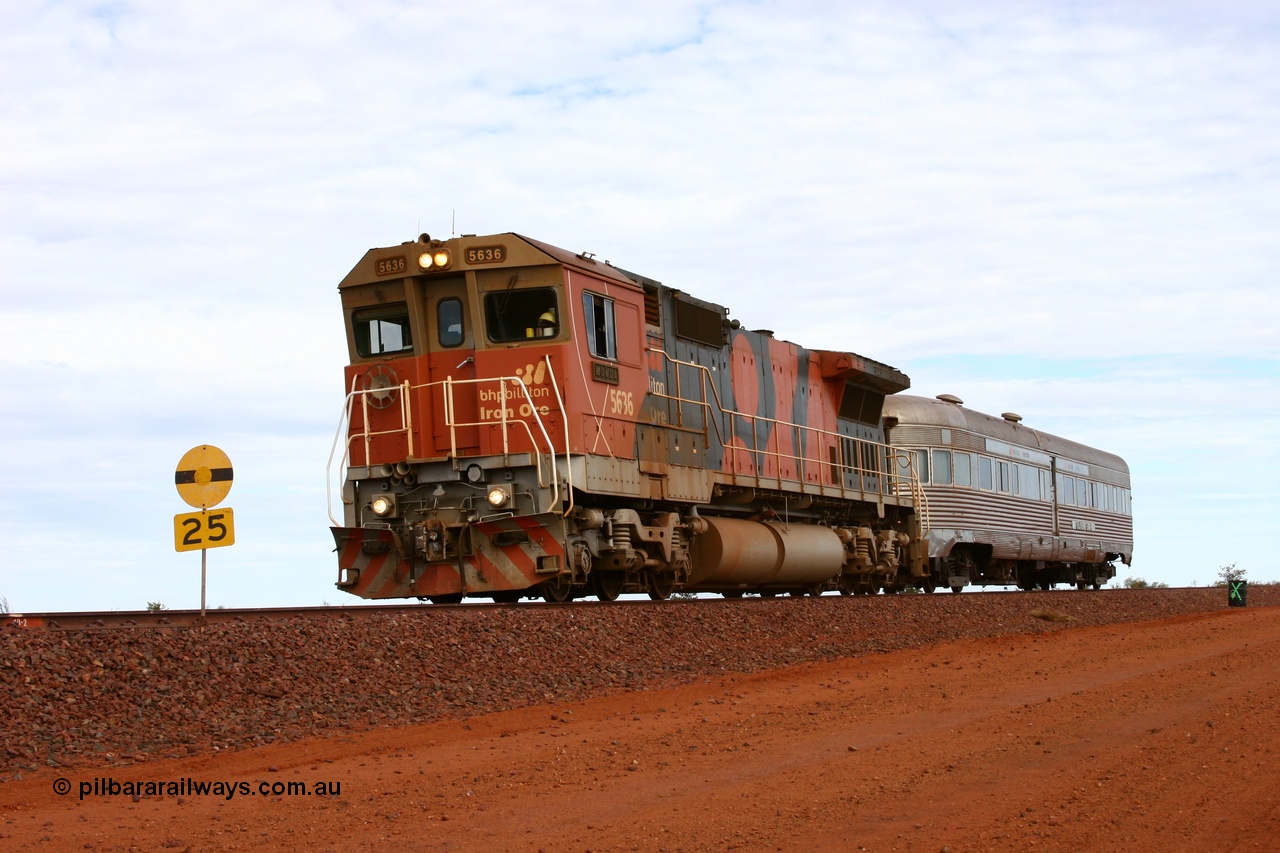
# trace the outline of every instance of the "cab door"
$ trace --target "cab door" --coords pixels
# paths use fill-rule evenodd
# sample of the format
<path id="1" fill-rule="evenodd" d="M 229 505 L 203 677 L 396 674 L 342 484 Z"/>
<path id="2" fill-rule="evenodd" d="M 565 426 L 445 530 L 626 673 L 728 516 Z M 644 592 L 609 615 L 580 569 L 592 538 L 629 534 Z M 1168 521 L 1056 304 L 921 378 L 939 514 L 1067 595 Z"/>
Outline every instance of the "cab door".
<path id="1" fill-rule="evenodd" d="M 425 300 L 430 337 L 428 359 L 430 391 L 431 428 L 438 456 L 448 454 L 451 448 L 450 409 L 454 426 L 453 439 L 460 454 L 465 449 L 477 450 L 479 442 L 477 385 L 472 381 L 476 378 L 475 353 L 475 326 L 464 275 L 431 278 L 425 285 Z"/>

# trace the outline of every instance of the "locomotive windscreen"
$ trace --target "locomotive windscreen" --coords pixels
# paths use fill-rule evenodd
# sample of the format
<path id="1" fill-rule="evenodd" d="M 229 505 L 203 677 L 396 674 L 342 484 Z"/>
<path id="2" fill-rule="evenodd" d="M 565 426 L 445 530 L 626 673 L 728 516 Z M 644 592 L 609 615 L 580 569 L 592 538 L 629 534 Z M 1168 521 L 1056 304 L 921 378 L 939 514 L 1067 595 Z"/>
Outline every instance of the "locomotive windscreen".
<path id="1" fill-rule="evenodd" d="M 497 343 L 557 336 L 559 329 L 559 316 L 555 291 L 551 288 L 528 288 L 517 290 L 511 289 L 487 294 L 485 298 L 485 316 L 488 339 Z"/>
<path id="2" fill-rule="evenodd" d="M 363 358 L 380 354 L 401 352 L 412 349 L 413 345 L 410 327 L 408 309 L 406 303 L 401 302 L 388 305 L 354 310 L 352 314 L 352 326 L 358 354 Z"/>

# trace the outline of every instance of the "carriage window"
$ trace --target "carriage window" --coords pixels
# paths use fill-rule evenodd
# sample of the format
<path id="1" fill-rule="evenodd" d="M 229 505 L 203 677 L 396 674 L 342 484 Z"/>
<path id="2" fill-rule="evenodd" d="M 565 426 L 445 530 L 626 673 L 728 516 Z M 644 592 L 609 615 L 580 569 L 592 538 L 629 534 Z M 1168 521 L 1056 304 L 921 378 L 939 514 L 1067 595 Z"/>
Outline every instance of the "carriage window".
<path id="1" fill-rule="evenodd" d="M 614 300 L 593 293 L 583 292 L 584 315 L 589 350 L 592 356 L 613 360 L 617 360 L 616 334 L 614 320 Z"/>
<path id="2" fill-rule="evenodd" d="M 967 453 L 960 453 L 958 452 L 953 454 L 953 480 L 956 485 L 960 485 L 967 486 L 971 485 L 971 461 L 972 457 Z"/>
<path id="3" fill-rule="evenodd" d="M 1017 486 L 1017 493 L 1020 497 L 1035 500 L 1040 498 L 1040 482 L 1038 470 L 1031 466 L 1015 463 L 1017 474 L 1016 478 Z"/>
<path id="4" fill-rule="evenodd" d="M 1011 483 L 1008 463 L 1002 462 L 998 462 L 998 490 L 1004 492 L 1009 492 Z"/>
<path id="5" fill-rule="evenodd" d="M 403 352 L 413 348 L 407 304 L 402 302 L 355 310 L 352 315 L 352 325 L 357 353 L 362 357 L 369 357 L 381 354 Z"/>
<path id="6" fill-rule="evenodd" d="M 1075 504 L 1075 478 L 1067 476 L 1063 478 L 1062 487 L 1059 497 L 1059 502 L 1065 504 L 1071 505 Z"/>
<path id="7" fill-rule="evenodd" d="M 988 490 L 993 490 L 992 461 L 989 457 L 979 456 L 979 484 L 981 489 Z"/>
<path id="8" fill-rule="evenodd" d="M 914 457 L 915 472 L 920 482 L 926 484 L 930 481 L 929 458 L 929 451 L 925 450 L 915 450 Z"/>
<path id="9" fill-rule="evenodd" d="M 908 480 L 911 476 L 912 472 L 912 458 L 917 455 L 919 451 L 904 450 L 893 454 L 896 461 L 894 469 L 897 477 L 904 481 Z M 916 476 L 920 476 L 918 461 L 916 461 Z M 922 482 L 926 481 L 921 477 Z"/>
<path id="10" fill-rule="evenodd" d="M 1040 499 L 1047 502 L 1052 500 L 1051 476 L 1049 470 L 1040 469 L 1039 473 L 1040 487 L 1040 491 L 1039 495 Z"/>
<path id="11" fill-rule="evenodd" d="M 465 338 L 463 322 L 462 304 L 459 298 L 446 298 L 439 301 L 437 308 L 437 325 L 438 339 L 441 346 L 446 347 L 454 347 L 462 344 Z"/>
<path id="12" fill-rule="evenodd" d="M 494 343 L 553 338 L 560 333 L 558 306 L 555 291 L 551 288 L 527 288 L 518 290 L 512 289 L 487 293 L 485 300 L 485 320 L 487 337 Z"/>
<path id="13" fill-rule="evenodd" d="M 933 460 L 932 483 L 940 485 L 949 485 L 952 481 L 952 477 L 951 452 L 943 450 L 933 450 Z"/>

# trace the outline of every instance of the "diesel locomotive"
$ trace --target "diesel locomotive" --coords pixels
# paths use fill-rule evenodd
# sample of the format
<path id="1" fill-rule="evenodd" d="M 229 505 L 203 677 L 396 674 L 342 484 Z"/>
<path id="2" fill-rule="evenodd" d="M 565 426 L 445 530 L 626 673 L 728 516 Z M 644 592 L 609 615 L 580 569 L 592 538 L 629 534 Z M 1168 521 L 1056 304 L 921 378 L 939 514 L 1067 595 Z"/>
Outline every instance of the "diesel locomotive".
<path id="1" fill-rule="evenodd" d="M 346 404 L 330 461 L 330 517 L 338 551 L 338 588 L 365 598 L 415 597 L 445 603 L 478 596 L 504 602 L 538 596 L 555 603 L 585 594 L 609 601 L 626 592 L 665 598 L 677 591 L 772 595 L 933 588 L 950 553 L 934 559 L 923 523 L 925 497 L 915 454 L 885 442 L 885 400 L 909 387 L 909 377 L 890 366 L 851 352 L 808 349 L 731 320 L 725 308 L 584 254 L 509 233 L 414 241 L 368 251 L 339 285 L 350 357 L 345 373 Z"/>

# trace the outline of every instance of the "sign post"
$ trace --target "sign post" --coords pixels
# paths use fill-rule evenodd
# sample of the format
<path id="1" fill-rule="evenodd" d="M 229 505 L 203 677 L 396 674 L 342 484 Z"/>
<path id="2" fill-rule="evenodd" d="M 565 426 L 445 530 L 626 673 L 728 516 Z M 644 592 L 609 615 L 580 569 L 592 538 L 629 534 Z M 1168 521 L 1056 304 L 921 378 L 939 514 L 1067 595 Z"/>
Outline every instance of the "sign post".
<path id="1" fill-rule="evenodd" d="M 228 456 L 220 449 L 211 445 L 201 445 L 190 450 L 180 459 L 175 474 L 175 485 L 181 498 L 201 512 L 176 515 L 174 519 L 175 549 L 180 552 L 199 549 L 201 553 L 201 620 L 205 618 L 206 610 L 207 549 L 234 544 L 233 510 L 228 507 L 211 512 L 228 494 L 232 486 L 233 470 Z"/>

